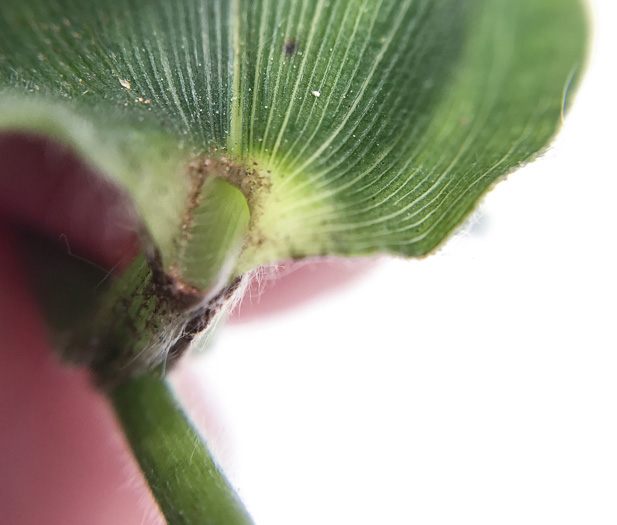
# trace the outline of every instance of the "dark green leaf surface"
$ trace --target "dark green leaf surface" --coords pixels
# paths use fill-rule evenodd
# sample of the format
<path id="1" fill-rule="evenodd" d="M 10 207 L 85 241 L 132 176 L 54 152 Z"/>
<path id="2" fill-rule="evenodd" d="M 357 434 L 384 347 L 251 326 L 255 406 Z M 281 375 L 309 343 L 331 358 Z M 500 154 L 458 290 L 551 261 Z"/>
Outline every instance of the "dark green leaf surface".
<path id="1" fill-rule="evenodd" d="M 247 194 L 252 219 L 247 240 L 235 273 L 281 258 L 328 254 L 357 255 L 386 252 L 418 257 L 432 250 L 468 215 L 481 196 L 500 178 L 541 151 L 559 126 L 567 97 L 583 67 L 585 47 L 585 17 L 580 0 L 287 0 L 141 0 L 29 0 L 4 0 L 0 13 L 0 127 L 44 133 L 69 144 L 94 165 L 129 190 L 150 233 L 167 261 L 173 260 L 174 241 L 190 189 L 184 168 L 195 156 L 208 156 L 248 168 L 243 175 L 255 184 Z"/>

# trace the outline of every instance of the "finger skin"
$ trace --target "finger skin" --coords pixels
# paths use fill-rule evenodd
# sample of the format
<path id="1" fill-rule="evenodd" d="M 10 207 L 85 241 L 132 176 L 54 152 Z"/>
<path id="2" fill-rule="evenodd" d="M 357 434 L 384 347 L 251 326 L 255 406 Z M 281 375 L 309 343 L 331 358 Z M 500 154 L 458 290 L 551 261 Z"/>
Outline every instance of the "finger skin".
<path id="1" fill-rule="evenodd" d="M 130 224 L 119 212 L 117 195 L 65 151 L 40 139 L 2 135 L 0 141 L 0 300 L 0 522 L 10 525 L 139 525 L 160 524 L 156 508 L 117 426 L 105 399 L 93 390 L 87 372 L 60 365 L 48 345 L 46 329 L 28 287 L 17 247 L 14 226 L 33 228 L 55 239 L 62 233 L 72 242 L 71 248 L 111 269 L 123 257 L 130 258 L 136 239 Z M 76 192 L 82 194 L 81 201 L 73 199 Z"/>
<path id="2" fill-rule="evenodd" d="M 159 523 L 154 504 L 104 399 L 91 388 L 87 373 L 60 365 L 47 345 L 44 328 L 29 294 L 10 238 L 4 226 L 0 225 L 0 363 L 0 497 L 1 521 L 10 525 L 73 525 L 152 524 Z"/>

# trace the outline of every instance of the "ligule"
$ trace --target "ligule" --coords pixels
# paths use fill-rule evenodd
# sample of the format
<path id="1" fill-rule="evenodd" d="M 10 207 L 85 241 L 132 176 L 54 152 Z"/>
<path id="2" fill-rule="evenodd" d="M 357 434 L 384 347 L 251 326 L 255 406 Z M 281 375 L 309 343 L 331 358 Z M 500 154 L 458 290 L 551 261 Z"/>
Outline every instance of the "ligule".
<path id="1" fill-rule="evenodd" d="M 129 267 L 107 290 L 103 291 L 94 312 L 90 312 L 70 333 L 62 351 L 67 360 L 90 366 L 102 386 L 108 388 L 161 367 L 164 372 L 181 356 L 196 335 L 212 326 L 213 320 L 221 313 L 239 288 L 242 278 L 232 273 L 237 258 L 243 246 L 249 222 L 249 213 L 246 199 L 240 190 L 219 178 L 207 177 L 191 197 L 182 231 L 176 242 L 176 254 L 166 269 L 156 249 L 140 254 Z"/>

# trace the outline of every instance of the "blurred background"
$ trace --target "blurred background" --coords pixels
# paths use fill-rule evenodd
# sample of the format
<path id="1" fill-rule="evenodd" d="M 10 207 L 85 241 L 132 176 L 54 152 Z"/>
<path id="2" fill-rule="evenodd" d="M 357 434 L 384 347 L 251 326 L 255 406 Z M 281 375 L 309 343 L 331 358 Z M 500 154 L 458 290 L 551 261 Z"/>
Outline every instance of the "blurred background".
<path id="1" fill-rule="evenodd" d="M 595 36 L 589 69 L 559 138 L 545 156 L 513 175 L 489 194 L 469 223 L 436 254 L 418 262 L 384 258 L 356 263 L 330 263 L 283 270 L 284 277 L 276 283 L 264 278 L 261 297 L 254 289 L 205 353 L 185 365 L 176 380 L 195 374 L 200 393 L 183 394 L 189 402 L 209 404 L 207 431 L 214 449 L 259 525 L 293 525 L 478 523 L 482 524 L 617 523 L 617 341 L 615 320 L 617 295 L 615 232 L 617 213 L 615 74 L 617 3 L 613 0 L 593 0 Z M 203 410 L 194 412 L 197 420 L 205 418 Z"/>

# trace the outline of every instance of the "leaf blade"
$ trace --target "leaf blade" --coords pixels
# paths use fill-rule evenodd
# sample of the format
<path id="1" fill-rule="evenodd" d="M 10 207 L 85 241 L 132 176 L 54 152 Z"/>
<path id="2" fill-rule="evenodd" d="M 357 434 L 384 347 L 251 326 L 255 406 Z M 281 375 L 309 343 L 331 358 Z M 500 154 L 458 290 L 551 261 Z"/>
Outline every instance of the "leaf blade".
<path id="1" fill-rule="evenodd" d="M 178 164 L 187 163 L 192 155 L 231 156 L 234 162 L 251 167 L 256 162 L 254 182 L 261 188 L 250 196 L 251 230 L 236 273 L 279 259 L 327 254 L 360 255 L 385 252 L 414 257 L 430 252 L 469 214 L 479 199 L 495 182 L 543 149 L 560 124 L 565 87 L 578 77 L 584 65 L 586 22 L 579 0 L 524 0 L 515 4 L 502 0 L 430 1 L 358 0 L 330 3 L 323 1 L 184 0 L 176 2 L 116 0 L 104 9 L 98 3 L 63 0 L 54 4 L 9 2 L 0 25 L 0 74 L 3 96 L 19 87 L 23 99 L 37 98 L 57 104 L 68 97 L 76 113 L 98 121 L 108 110 L 121 127 L 147 129 L 167 138 L 169 152 L 179 143 Z M 169 188 L 185 185 L 181 168 L 157 175 Z M 16 44 L 17 31 L 30 31 L 26 47 Z M 170 245 L 168 230 L 156 235 L 158 243 Z M 44 53 L 50 43 L 54 46 L 53 65 Z M 72 144 L 84 155 L 92 144 Z M 177 191 L 176 207 L 181 208 L 183 189 Z M 94 159 L 103 170 L 120 171 Z M 143 199 L 144 209 L 156 206 L 148 199 Z M 54 133 L 40 124 L 40 131 Z"/>

